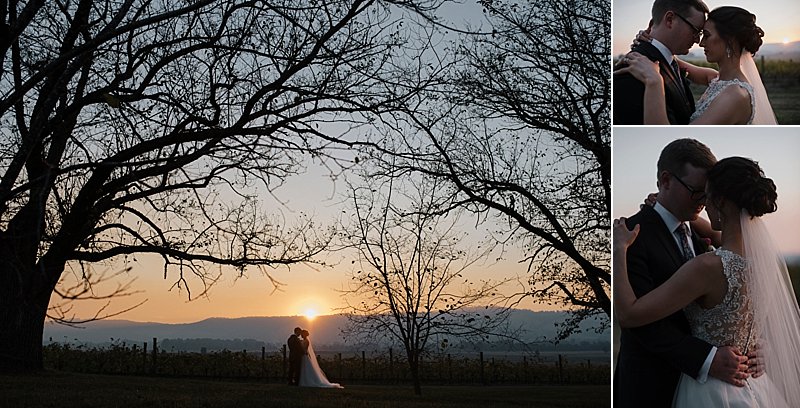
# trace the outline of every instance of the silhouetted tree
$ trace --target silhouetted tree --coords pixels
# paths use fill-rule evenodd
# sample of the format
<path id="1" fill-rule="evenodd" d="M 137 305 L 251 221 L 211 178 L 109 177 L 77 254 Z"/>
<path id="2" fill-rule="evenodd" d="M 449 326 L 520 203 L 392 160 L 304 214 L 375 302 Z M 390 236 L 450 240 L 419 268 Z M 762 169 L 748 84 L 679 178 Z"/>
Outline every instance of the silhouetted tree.
<path id="1" fill-rule="evenodd" d="M 507 323 L 510 310 L 503 302 L 501 288 L 509 279 L 482 280 L 476 284 L 469 279 L 469 268 L 488 254 L 488 249 L 474 249 L 464 242 L 465 234 L 457 228 L 458 219 L 453 215 L 446 217 L 434 214 L 439 186 L 436 181 L 396 177 L 388 180 L 385 184 L 364 182 L 351 188 L 352 209 L 348 219 L 352 222 L 342 227 L 346 245 L 357 249 L 358 255 L 350 286 L 342 292 L 347 305 L 344 309 L 349 322 L 343 333 L 349 340 L 387 338 L 403 347 L 416 394 L 421 395 L 420 358 L 432 347 L 438 347 L 437 340 L 447 342 L 447 338 L 484 340 L 493 336 L 514 337 Z"/>
<path id="2" fill-rule="evenodd" d="M 503 0 L 486 0 L 481 2 L 491 25 L 491 32 L 464 34 L 451 55 L 454 68 L 446 72 L 447 84 L 427 94 L 427 98 L 408 106 L 407 114 L 386 122 L 386 133 L 397 136 L 390 142 L 383 141 L 376 150 L 364 152 L 378 169 L 373 176 L 390 178 L 409 173 L 419 173 L 448 182 L 441 187 L 450 193 L 432 212 L 446 212 L 454 208 L 469 209 L 484 219 L 493 218 L 505 226 L 501 241 L 522 247 L 529 270 L 530 289 L 523 295 L 573 310 L 572 317 L 562 325 L 561 338 L 568 336 L 584 318 L 599 317 L 598 331 L 607 328 L 610 316 L 610 90 L 610 1 L 552 0 L 515 2 Z"/>
<path id="3" fill-rule="evenodd" d="M 413 54 L 398 30 L 391 3 L 374 0 L 253 1 L 223 0 L 170 1 L 160 0 L 78 0 L 70 2 L 54 1 L 2 2 L 2 30 L 0 91 L 0 370 L 35 369 L 42 367 L 42 331 L 50 299 L 67 267 L 83 280 L 73 292 L 64 287 L 55 292 L 66 298 L 81 297 L 96 279 L 91 277 L 93 262 L 117 262 L 137 253 L 157 254 L 163 261 L 163 274 L 185 289 L 187 277 L 197 276 L 206 290 L 218 278 L 213 265 L 243 269 L 253 266 L 268 274 L 268 268 L 311 260 L 329 245 L 332 234 L 306 218 L 286 220 L 261 212 L 257 196 L 271 190 L 300 169 L 303 155 L 326 156 L 329 144 L 350 145 L 347 127 L 331 125 L 340 121 L 354 126 L 392 109 L 418 90 L 415 81 L 395 82 L 405 75 L 399 62 Z M 55 319 L 64 318 L 63 311 L 54 310 Z"/>

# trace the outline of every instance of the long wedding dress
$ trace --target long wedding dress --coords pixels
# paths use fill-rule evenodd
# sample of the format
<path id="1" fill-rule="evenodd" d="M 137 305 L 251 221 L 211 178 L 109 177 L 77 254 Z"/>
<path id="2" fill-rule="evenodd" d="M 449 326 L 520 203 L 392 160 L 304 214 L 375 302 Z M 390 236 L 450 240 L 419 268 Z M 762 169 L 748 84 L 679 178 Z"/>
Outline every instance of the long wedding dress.
<path id="1" fill-rule="evenodd" d="M 305 344 L 307 341 L 307 354 L 302 356 L 299 381 L 299 386 L 304 387 L 329 388 L 345 388 L 337 383 L 332 383 L 329 381 L 317 362 L 316 355 L 313 348 L 308 340 L 304 340 Z"/>
<path id="2" fill-rule="evenodd" d="M 738 387 L 710 377 L 704 385 L 683 373 L 673 401 L 673 407 L 680 408 L 720 407 L 767 408 L 800 407 L 800 325 L 800 313 L 783 258 L 777 251 L 760 217 L 750 217 L 744 210 L 740 218 L 745 251 L 744 257 L 720 247 L 715 253 L 721 259 L 728 289 L 724 298 L 718 305 L 705 310 L 695 302 L 683 309 L 689 321 L 693 336 L 719 346 L 726 345 L 735 345 L 745 354 L 757 343 L 764 362 L 764 374 L 760 377 L 747 379 L 745 387 Z"/>

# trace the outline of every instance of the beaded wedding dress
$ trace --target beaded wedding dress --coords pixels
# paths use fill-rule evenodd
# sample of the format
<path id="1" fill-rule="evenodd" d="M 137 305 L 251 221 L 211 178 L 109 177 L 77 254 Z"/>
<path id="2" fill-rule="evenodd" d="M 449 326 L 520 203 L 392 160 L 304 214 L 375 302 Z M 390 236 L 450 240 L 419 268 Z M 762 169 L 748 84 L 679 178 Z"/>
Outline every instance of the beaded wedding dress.
<path id="1" fill-rule="evenodd" d="M 759 327 L 754 315 L 754 305 L 750 296 L 750 285 L 746 259 L 733 252 L 720 248 L 714 252 L 721 259 L 728 287 L 727 292 L 722 302 L 706 310 L 696 303 L 689 304 L 684 310 L 691 327 L 692 335 L 711 344 L 736 346 L 745 354 L 753 347 L 759 336 Z M 738 387 L 711 377 L 703 384 L 683 373 L 673 401 L 673 406 L 680 408 L 691 407 L 789 407 L 784 401 L 782 405 L 775 405 L 774 395 L 779 394 L 768 373 L 760 377 L 748 379 L 745 387 Z"/>
<path id="2" fill-rule="evenodd" d="M 318 364 L 314 350 L 309 341 L 307 344 L 307 354 L 303 355 L 301 365 L 299 380 L 299 386 L 304 387 L 329 388 L 344 388 L 339 384 L 330 382 Z"/>
<path id="3" fill-rule="evenodd" d="M 698 101 L 695 111 L 689 121 L 693 121 L 703 115 L 710 105 L 720 94 L 725 89 L 730 86 L 739 86 L 746 90 L 750 96 L 751 114 L 747 122 L 748 125 L 776 125 L 777 121 L 773 110 L 753 57 L 750 52 L 743 52 L 740 58 L 740 66 L 747 81 L 742 81 L 737 79 L 721 81 L 717 79 L 710 81 L 709 86 Z"/>
<path id="4" fill-rule="evenodd" d="M 754 116 L 756 110 L 754 92 L 753 87 L 748 83 L 738 79 L 728 80 L 723 80 L 715 79 L 710 82 L 708 87 L 699 100 L 698 100 L 695 112 L 691 116 L 690 120 L 693 121 L 702 116 L 716 98 L 729 86 L 739 86 L 746 90 L 750 96 L 751 110 L 751 115 L 746 124 L 752 124 Z"/>

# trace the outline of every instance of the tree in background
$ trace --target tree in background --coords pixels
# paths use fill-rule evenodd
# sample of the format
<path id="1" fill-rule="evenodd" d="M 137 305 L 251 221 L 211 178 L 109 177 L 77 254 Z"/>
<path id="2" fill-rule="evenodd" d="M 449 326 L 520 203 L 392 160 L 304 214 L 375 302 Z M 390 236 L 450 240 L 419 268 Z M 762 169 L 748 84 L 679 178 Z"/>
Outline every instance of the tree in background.
<path id="1" fill-rule="evenodd" d="M 470 210 L 485 220 L 498 220 L 504 226 L 496 238 L 502 243 L 522 247 L 529 272 L 530 289 L 522 295 L 572 310 L 572 317 L 562 324 L 559 338 L 568 337 L 585 318 L 599 317 L 598 331 L 607 329 L 610 316 L 610 82 L 610 1 L 562 0 L 524 1 L 486 0 L 481 2 L 492 32 L 463 34 L 451 53 L 453 68 L 446 71 L 445 85 L 430 92 L 407 107 L 407 114 L 385 122 L 386 134 L 395 134 L 394 141 L 381 141 L 376 149 L 364 152 L 377 169 L 372 176 L 390 178 L 416 173 L 439 179 L 443 191 L 450 192 L 429 213 L 443 213 L 455 208 Z"/>
<path id="2" fill-rule="evenodd" d="M 353 127 L 393 108 L 418 90 L 419 82 L 397 83 L 400 53 L 404 62 L 415 51 L 405 48 L 389 3 L 372 0 L 261 1 L 205 0 L 186 2 L 138 0 L 79 0 L 72 2 L 3 2 L 0 62 L 0 278 L 0 370 L 25 370 L 42 368 L 42 331 L 52 293 L 68 299 L 91 294 L 93 264 L 123 260 L 135 254 L 153 254 L 163 259 L 163 276 L 185 289 L 190 276 L 200 280 L 203 293 L 218 277 L 217 267 L 256 268 L 267 274 L 272 267 L 310 261 L 328 246 L 333 233 L 315 225 L 311 219 L 286 220 L 263 213 L 256 198 L 301 169 L 303 155 L 335 159 L 326 148 L 334 144 L 348 145 L 348 126 L 331 126 L 341 122 Z M 76 287 L 58 287 L 66 270 L 80 281 Z M 59 307 L 51 310 L 55 319 L 70 320 Z"/>
<path id="3" fill-rule="evenodd" d="M 342 333 L 351 341 L 386 338 L 404 348 L 416 395 L 421 395 L 420 372 L 420 359 L 440 338 L 477 339 L 484 340 L 493 336 L 511 336 L 506 320 L 511 309 L 502 303 L 501 288 L 509 279 L 484 280 L 476 284 L 468 278 L 469 268 L 485 258 L 489 250 L 471 249 L 463 232 L 459 233 L 458 217 L 435 214 L 440 183 L 436 180 L 398 177 L 381 184 L 370 185 L 368 181 L 352 187 L 350 223 L 342 228 L 346 245 L 355 249 L 358 255 L 350 286 L 342 292 L 347 305 L 343 310 L 348 318 L 348 324 Z"/>

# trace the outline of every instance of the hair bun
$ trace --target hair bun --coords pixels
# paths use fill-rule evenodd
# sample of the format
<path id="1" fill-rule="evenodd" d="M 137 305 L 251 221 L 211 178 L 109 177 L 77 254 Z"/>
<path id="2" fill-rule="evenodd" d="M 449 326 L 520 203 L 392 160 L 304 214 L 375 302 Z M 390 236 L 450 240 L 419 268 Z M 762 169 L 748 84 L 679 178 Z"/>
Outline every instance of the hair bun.
<path id="1" fill-rule="evenodd" d="M 723 198 L 732 202 L 738 207 L 745 210 L 752 216 L 760 216 L 777 211 L 777 195 L 776 186 L 772 179 L 765 177 L 758 163 L 742 157 L 728 157 L 717 162 L 708 174 L 708 183 L 712 196 Z"/>
<path id="2" fill-rule="evenodd" d="M 745 208 L 751 216 L 760 216 L 777 211 L 777 203 L 776 205 L 777 196 L 776 187 L 772 179 L 760 176 L 753 184 L 749 191 L 743 192 L 742 196 L 750 198 L 743 202 L 742 208 Z"/>
<path id="3" fill-rule="evenodd" d="M 715 9 L 710 12 L 708 16 L 708 21 L 713 21 L 722 38 L 728 41 L 734 40 L 738 43 L 742 50 L 746 50 L 754 54 L 758 51 L 763 42 L 764 31 L 760 27 L 756 25 L 756 16 L 748 11 L 739 7 L 731 6 L 724 6 Z"/>

